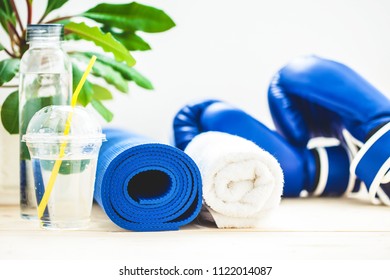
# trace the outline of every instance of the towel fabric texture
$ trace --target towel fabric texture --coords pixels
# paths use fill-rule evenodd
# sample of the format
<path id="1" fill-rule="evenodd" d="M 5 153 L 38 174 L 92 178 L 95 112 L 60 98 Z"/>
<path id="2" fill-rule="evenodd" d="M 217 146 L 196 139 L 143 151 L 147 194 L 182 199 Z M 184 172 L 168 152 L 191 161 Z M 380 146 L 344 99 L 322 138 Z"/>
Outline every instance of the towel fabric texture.
<path id="1" fill-rule="evenodd" d="M 276 159 L 270 154 L 252 142 L 241 137 L 220 132 L 211 131 L 202 133 L 194 137 L 185 149 L 186 153 L 195 161 L 201 172 L 203 183 L 203 196 L 204 204 L 219 228 L 243 228 L 258 227 L 280 203 L 284 183 L 282 170 Z"/>
<path id="2" fill-rule="evenodd" d="M 202 204 L 202 190 L 200 173 L 198 168 L 192 159 L 182 151 L 172 146 L 154 142 L 148 138 L 119 129 L 105 129 L 105 133 L 108 141 L 103 143 L 100 151 L 97 169 L 94 197 L 97 202 L 104 210 L 110 219 L 117 225 L 125 229 L 140 231 L 151 231 L 174 230 L 190 222 L 199 214 Z"/>

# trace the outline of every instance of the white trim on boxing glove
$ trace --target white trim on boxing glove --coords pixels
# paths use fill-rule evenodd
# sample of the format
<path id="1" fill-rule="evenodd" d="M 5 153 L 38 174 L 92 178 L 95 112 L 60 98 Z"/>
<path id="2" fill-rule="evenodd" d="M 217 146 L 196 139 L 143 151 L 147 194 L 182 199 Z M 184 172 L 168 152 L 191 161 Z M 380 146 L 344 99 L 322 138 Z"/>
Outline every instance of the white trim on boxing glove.
<path id="1" fill-rule="evenodd" d="M 329 157 L 329 153 L 328 149 L 333 147 L 331 146 L 324 146 L 320 147 L 312 147 L 312 150 L 318 151 L 317 152 L 319 164 L 319 172 L 318 176 L 319 176 L 318 182 L 314 189 L 312 193 L 313 196 L 321 196 L 327 188 L 329 183 L 329 176 L 332 176 L 335 167 L 330 165 L 332 164 Z M 344 193 L 341 194 L 345 196 L 355 188 L 356 180 L 356 176 L 348 171 L 348 182 L 345 189 Z M 352 159 L 352 158 L 347 149 L 349 165 Z"/>
<path id="2" fill-rule="evenodd" d="M 342 132 L 345 142 L 348 148 L 348 153 L 350 160 L 350 162 L 352 162 L 359 150 L 363 145 L 363 143 L 355 138 L 350 134 L 348 130 L 344 129 L 343 128 Z M 368 190 L 365 185 L 361 180 L 359 184 L 358 192 L 363 192 L 365 193 L 363 194 L 368 196 Z M 351 184 L 345 194 L 346 195 L 350 194 L 354 190 L 355 184 L 354 182 L 352 186 Z M 351 176 L 353 177 L 356 182 L 357 178 L 356 174 L 350 171 Z"/>
<path id="3" fill-rule="evenodd" d="M 390 200 L 387 194 L 380 188 L 380 184 L 383 183 L 389 182 L 390 176 L 388 171 L 390 167 L 390 159 L 389 152 L 385 149 L 389 150 L 389 146 L 388 146 L 390 134 L 390 123 L 387 123 L 368 139 L 366 143 L 363 144 L 361 148 L 356 154 L 350 166 L 350 171 L 364 181 L 366 179 L 365 183 L 368 190 L 369 198 L 374 204 L 378 204 L 378 198 L 384 204 L 390 206 Z M 374 163 L 381 164 L 375 175 L 371 174 L 368 178 L 364 178 L 363 174 L 357 174 L 360 173 L 365 172 L 364 165 L 370 165 L 370 161 L 373 165 Z M 387 144 L 386 145 L 383 153 L 379 152 L 381 144 Z M 375 157 L 380 157 L 377 161 Z M 384 143 L 380 142 L 384 140 Z M 361 168 L 359 172 L 359 167 Z"/>
<path id="4" fill-rule="evenodd" d="M 319 159 L 320 167 L 318 184 L 317 184 L 312 195 L 315 196 L 321 196 L 324 191 L 325 190 L 329 174 L 329 162 L 327 153 L 324 147 L 318 147 L 314 149 L 317 151 Z"/>

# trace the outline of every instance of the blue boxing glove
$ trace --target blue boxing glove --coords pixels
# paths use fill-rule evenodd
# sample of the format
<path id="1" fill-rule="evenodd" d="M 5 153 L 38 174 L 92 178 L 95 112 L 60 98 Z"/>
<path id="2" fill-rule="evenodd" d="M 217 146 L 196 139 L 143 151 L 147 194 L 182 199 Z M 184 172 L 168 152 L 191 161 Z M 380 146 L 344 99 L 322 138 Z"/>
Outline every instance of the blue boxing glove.
<path id="1" fill-rule="evenodd" d="M 309 150 L 304 146 L 295 146 L 290 144 L 276 132 L 272 131 L 264 125 L 243 111 L 221 101 L 213 100 L 206 101 L 186 106 L 179 111 L 175 116 L 173 125 L 175 145 L 180 149 L 184 150 L 190 141 L 200 133 L 210 131 L 217 131 L 239 136 L 252 141 L 275 157 L 279 162 L 283 170 L 285 183 L 283 196 L 288 197 L 298 197 L 303 189 L 310 193 L 318 195 L 341 195 L 354 184 L 349 175 L 349 159 L 347 151 L 341 146 L 328 147 Z"/>
<path id="2" fill-rule="evenodd" d="M 270 110 L 277 129 L 291 142 L 299 146 L 305 146 L 310 138 L 317 136 L 333 136 L 348 144 L 356 153 L 351 164 L 351 172 L 364 182 L 368 189 L 372 201 L 376 203 L 380 201 L 390 206 L 389 196 L 390 192 L 389 178 L 386 174 L 390 166 L 390 100 L 357 73 L 348 67 L 340 63 L 315 56 L 306 56 L 295 59 L 282 68 L 273 78 L 268 91 L 268 98 Z"/>

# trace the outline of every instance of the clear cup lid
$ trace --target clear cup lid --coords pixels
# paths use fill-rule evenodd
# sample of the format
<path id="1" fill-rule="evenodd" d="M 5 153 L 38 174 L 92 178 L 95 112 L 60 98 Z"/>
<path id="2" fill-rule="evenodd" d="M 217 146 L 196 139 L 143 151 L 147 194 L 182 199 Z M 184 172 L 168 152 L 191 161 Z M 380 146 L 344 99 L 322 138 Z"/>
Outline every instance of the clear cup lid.
<path id="1" fill-rule="evenodd" d="M 94 141 L 106 141 L 105 135 L 102 132 L 101 126 L 98 122 L 85 108 L 77 106 L 73 108 L 70 106 L 62 105 L 51 105 L 43 108 L 34 114 L 28 125 L 26 133 L 22 138 L 22 141 L 29 143 L 55 143 L 63 141 L 81 142 Z M 65 133 L 67 123 L 71 125 L 66 136 Z"/>

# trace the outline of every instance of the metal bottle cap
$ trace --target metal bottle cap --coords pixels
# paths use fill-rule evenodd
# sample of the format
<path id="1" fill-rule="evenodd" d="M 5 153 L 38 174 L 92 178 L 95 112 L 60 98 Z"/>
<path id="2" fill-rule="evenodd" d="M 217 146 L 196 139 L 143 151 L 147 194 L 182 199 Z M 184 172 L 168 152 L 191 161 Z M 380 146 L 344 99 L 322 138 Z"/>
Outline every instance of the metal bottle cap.
<path id="1" fill-rule="evenodd" d="M 29 42 L 38 40 L 49 41 L 62 41 L 64 38 L 64 25 L 62 24 L 31 24 L 27 26 L 27 33 L 26 38 L 27 42 Z"/>

